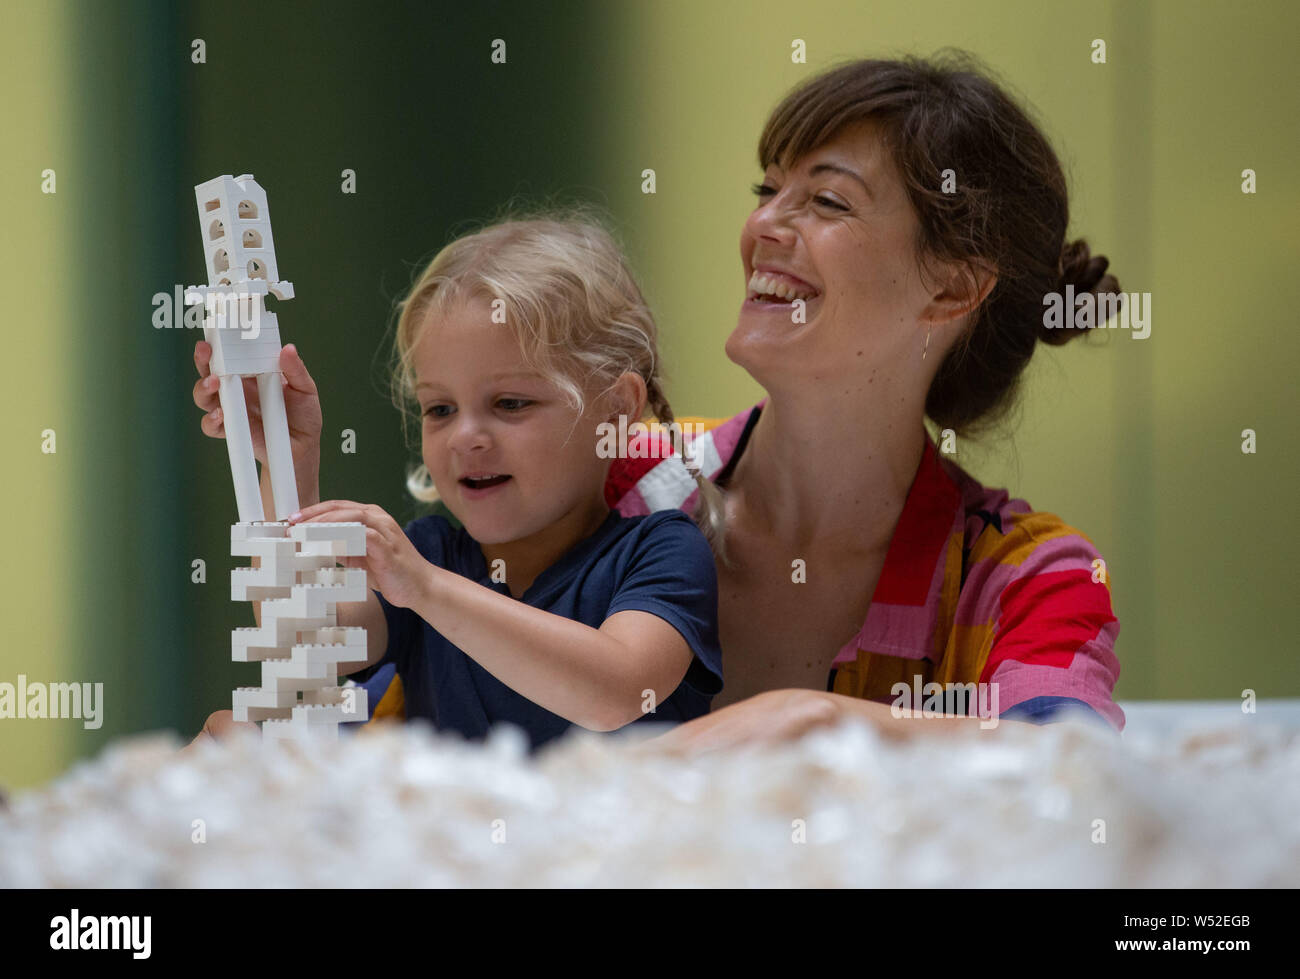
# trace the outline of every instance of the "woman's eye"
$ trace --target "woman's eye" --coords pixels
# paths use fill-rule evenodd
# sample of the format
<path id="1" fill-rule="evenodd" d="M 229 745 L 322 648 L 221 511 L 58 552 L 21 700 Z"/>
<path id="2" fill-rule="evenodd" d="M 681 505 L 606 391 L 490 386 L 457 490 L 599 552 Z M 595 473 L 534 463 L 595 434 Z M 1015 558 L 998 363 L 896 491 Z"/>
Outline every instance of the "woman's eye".
<path id="1" fill-rule="evenodd" d="M 508 411 L 517 411 L 533 403 L 524 399 L 510 398 L 499 399 L 497 403 L 503 407 Z"/>
<path id="2" fill-rule="evenodd" d="M 848 207 L 834 200 L 824 196 L 817 196 L 815 199 L 816 203 L 841 211 L 848 211 Z M 760 198 L 765 198 L 772 195 L 776 192 L 775 189 L 766 184 L 756 184 L 751 187 L 752 192 Z"/>

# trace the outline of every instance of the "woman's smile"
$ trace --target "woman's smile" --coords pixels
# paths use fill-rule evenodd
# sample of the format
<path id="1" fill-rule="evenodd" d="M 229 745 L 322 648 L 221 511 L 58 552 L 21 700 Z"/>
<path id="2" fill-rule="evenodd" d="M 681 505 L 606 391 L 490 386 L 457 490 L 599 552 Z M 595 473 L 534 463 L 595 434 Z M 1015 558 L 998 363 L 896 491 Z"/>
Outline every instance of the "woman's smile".
<path id="1" fill-rule="evenodd" d="M 742 313 L 748 311 L 763 314 L 779 313 L 789 318 L 792 326 L 797 327 L 808 323 L 808 311 L 823 298 L 821 290 L 793 274 L 769 265 L 756 265 L 747 283 L 746 298 L 742 306 Z"/>

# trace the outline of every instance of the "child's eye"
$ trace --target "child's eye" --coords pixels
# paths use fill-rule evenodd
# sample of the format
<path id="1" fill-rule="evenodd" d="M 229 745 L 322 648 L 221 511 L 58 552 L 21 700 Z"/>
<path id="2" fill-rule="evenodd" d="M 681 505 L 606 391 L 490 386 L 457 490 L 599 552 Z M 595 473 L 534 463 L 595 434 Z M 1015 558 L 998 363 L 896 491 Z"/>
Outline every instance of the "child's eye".
<path id="1" fill-rule="evenodd" d="M 518 411 L 532 404 L 534 402 L 523 399 L 515 398 L 503 398 L 498 400 L 497 404 L 503 407 L 508 411 Z"/>
<path id="2" fill-rule="evenodd" d="M 436 404 L 428 407 L 424 412 L 425 417 L 442 418 L 447 417 L 445 413 L 442 413 L 443 408 L 449 411 L 451 406 L 442 404 Z"/>

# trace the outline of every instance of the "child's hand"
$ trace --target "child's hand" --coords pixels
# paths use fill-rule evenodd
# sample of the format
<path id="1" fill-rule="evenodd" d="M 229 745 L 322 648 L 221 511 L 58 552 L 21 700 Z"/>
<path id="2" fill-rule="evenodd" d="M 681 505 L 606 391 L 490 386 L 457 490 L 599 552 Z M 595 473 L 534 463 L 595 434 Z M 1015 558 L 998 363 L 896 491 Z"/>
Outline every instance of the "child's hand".
<path id="1" fill-rule="evenodd" d="M 240 731 L 246 731 L 256 734 L 261 732 L 256 723 L 246 722 L 234 722 L 232 710 L 222 710 L 211 713 L 205 723 L 202 731 L 184 748 L 182 752 L 192 751 L 203 739 L 215 739 L 220 740 Z"/>
<path id="2" fill-rule="evenodd" d="M 323 427 L 322 410 L 316 385 L 293 344 L 281 349 L 279 367 L 285 379 L 283 391 L 294 465 L 301 485 L 308 476 L 314 479 L 319 470 L 321 432 Z M 210 364 L 212 353 L 211 344 L 201 340 L 196 343 L 194 361 L 200 377 L 193 390 L 193 400 L 205 413 L 200 425 L 204 434 L 214 438 L 225 438 L 224 420 L 218 396 L 218 380 L 211 372 Z M 255 458 L 265 466 L 267 459 L 256 378 L 245 377 L 243 383 Z"/>
<path id="3" fill-rule="evenodd" d="M 289 517 L 290 525 L 311 522 L 359 522 L 366 526 L 366 556 L 340 558 L 340 562 L 349 567 L 365 568 L 369 576 L 369 587 L 377 589 L 391 605 L 413 609 L 425 593 L 437 568 L 418 552 L 399 524 L 379 506 L 332 499 L 307 507 Z"/>

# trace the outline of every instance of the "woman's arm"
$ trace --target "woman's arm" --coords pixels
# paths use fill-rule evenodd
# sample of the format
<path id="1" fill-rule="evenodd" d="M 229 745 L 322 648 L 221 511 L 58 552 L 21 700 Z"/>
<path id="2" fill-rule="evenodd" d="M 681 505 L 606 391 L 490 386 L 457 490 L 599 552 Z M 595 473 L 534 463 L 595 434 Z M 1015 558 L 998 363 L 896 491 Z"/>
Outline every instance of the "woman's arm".
<path id="1" fill-rule="evenodd" d="M 882 735 L 898 739 L 925 732 L 956 733 L 965 730 L 981 731 L 981 719 L 977 717 L 948 715 L 926 717 L 901 708 L 897 717 L 891 705 L 826 692 L 806 689 L 780 689 L 759 694 L 678 726 L 647 743 L 695 754 L 758 743 L 779 743 L 798 739 L 813 729 L 830 726 L 850 717 L 869 722 Z"/>

